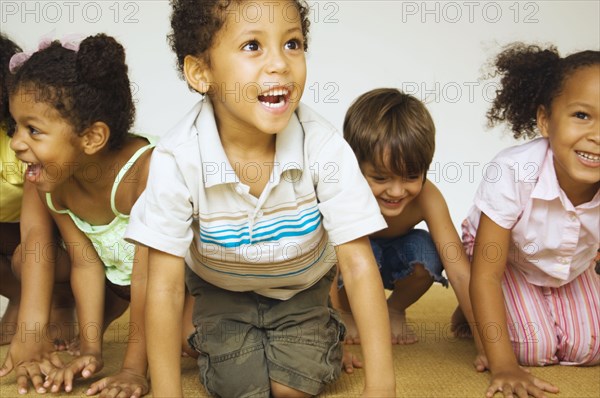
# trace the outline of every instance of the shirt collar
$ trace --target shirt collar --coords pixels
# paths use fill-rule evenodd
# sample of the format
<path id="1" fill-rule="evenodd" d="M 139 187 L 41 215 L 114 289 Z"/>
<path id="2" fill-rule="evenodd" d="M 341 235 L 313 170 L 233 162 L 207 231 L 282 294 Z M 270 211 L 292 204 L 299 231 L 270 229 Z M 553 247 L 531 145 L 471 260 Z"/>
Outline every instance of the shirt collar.
<path id="1" fill-rule="evenodd" d="M 558 198 L 560 199 L 565 209 L 570 210 L 576 210 L 566 195 L 561 189 L 556 176 L 553 159 L 553 153 L 549 145 L 542 163 L 540 172 L 538 177 L 538 181 L 530 197 L 549 201 Z M 600 189 L 595 195 L 591 201 L 580 205 L 576 208 L 592 208 L 597 207 L 600 203 Z"/>
<path id="2" fill-rule="evenodd" d="M 238 183 L 239 179 L 236 174 L 227 157 L 221 142 L 214 115 L 214 109 L 209 98 L 205 97 L 202 102 L 202 106 L 194 125 L 198 135 L 198 139 L 202 161 L 202 170 L 205 187 L 209 187 L 221 184 Z M 291 118 L 289 123 L 283 131 L 277 134 L 274 170 L 277 179 L 283 173 L 289 170 L 302 170 L 304 166 L 303 151 L 304 132 L 295 112 Z"/>
<path id="3" fill-rule="evenodd" d="M 540 172 L 538 176 L 538 180 L 532 192 L 531 198 L 546 200 L 552 200 L 560 197 L 560 187 L 556 175 L 553 162 L 553 154 L 549 146 L 542 162 Z"/>

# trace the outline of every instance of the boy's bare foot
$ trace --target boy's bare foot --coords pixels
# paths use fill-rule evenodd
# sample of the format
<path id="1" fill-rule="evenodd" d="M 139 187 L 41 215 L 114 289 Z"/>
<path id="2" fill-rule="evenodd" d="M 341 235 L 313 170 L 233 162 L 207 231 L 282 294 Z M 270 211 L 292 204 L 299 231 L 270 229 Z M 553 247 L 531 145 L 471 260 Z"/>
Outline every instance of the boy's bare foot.
<path id="1" fill-rule="evenodd" d="M 392 332 L 392 344 L 404 345 L 413 344 L 417 342 L 418 338 L 414 332 L 413 328 L 408 325 L 406 321 L 405 311 L 398 311 L 388 308 L 388 311 L 390 319 L 390 324 Z"/>
<path id="2" fill-rule="evenodd" d="M 451 330 L 455 337 L 460 338 L 473 338 L 473 335 L 467 320 L 463 313 L 458 305 L 456 309 L 452 315 L 451 320 Z"/>
<path id="3" fill-rule="evenodd" d="M 18 319 L 18 313 L 19 305 L 12 300 L 8 302 L 5 312 L 0 320 L 0 345 L 10 344 L 12 338 L 16 332 L 16 328 Z"/>
<path id="4" fill-rule="evenodd" d="M 349 345 L 360 344 L 360 339 L 357 327 L 352 314 L 353 313 L 340 310 L 338 310 L 341 316 L 343 321 L 346 328 L 346 334 L 345 338 L 344 343 Z"/>

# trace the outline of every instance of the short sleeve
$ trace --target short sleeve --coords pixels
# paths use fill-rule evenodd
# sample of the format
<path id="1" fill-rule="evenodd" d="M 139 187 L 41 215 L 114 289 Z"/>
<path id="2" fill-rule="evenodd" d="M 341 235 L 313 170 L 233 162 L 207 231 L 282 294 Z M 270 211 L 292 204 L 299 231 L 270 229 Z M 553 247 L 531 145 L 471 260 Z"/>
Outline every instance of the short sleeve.
<path id="1" fill-rule="evenodd" d="M 387 227 L 382 215 L 371 190 L 361 172 L 354 154 L 348 144 L 338 134 L 332 134 L 320 149 L 319 155 L 311 166 L 311 170 L 315 173 L 317 199 L 319 203 L 319 209 L 323 217 L 323 224 L 329 235 L 330 241 L 336 246 L 370 234 Z"/>
<path id="2" fill-rule="evenodd" d="M 475 196 L 474 205 L 499 226 L 506 229 L 512 229 L 518 220 L 524 208 L 530 193 L 537 180 L 522 177 L 529 175 L 522 170 L 524 165 L 517 161 L 509 157 L 500 154 L 491 162 L 486 164 L 483 175 L 483 179 L 479 186 Z"/>
<path id="3" fill-rule="evenodd" d="M 191 227 L 193 212 L 192 198 L 189 189 L 173 155 L 159 146 L 155 150 L 152 155 L 147 185 L 145 191 L 136 202 L 132 209 L 129 224 L 124 237 L 132 243 L 137 243 L 180 257 L 184 257 L 189 249 L 193 234 Z"/>

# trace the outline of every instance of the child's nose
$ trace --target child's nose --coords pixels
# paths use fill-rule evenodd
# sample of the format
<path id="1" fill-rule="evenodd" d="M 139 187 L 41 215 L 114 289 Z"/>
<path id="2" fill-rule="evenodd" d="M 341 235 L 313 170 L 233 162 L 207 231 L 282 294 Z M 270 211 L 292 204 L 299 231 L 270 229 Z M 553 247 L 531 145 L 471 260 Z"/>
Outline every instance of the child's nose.
<path id="1" fill-rule="evenodd" d="M 19 128 L 15 128 L 14 134 L 13 135 L 10 141 L 10 148 L 16 153 L 22 152 L 26 150 L 27 146 L 23 138 L 24 138 L 24 133 Z"/>
<path id="2" fill-rule="evenodd" d="M 288 67 L 288 63 L 284 53 L 280 50 L 273 50 L 270 55 L 268 59 L 267 71 L 270 73 L 283 73 L 287 72 Z"/>
<path id="3" fill-rule="evenodd" d="M 401 182 L 392 182 L 388 189 L 388 193 L 392 196 L 396 197 L 403 196 L 405 192 L 405 188 L 403 183 Z"/>

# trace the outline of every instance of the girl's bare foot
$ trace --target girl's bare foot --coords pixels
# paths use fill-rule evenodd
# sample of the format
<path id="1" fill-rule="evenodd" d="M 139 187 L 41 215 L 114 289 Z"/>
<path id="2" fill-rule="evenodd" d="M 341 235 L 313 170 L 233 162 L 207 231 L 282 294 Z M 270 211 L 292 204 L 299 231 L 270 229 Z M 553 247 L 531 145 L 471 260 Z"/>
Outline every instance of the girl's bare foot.
<path id="1" fill-rule="evenodd" d="M 408 325 L 406 321 L 405 311 L 398 311 L 388 308 L 388 311 L 390 319 L 390 324 L 392 332 L 392 344 L 404 345 L 413 344 L 417 342 L 418 338 L 414 332 L 413 328 Z"/>

